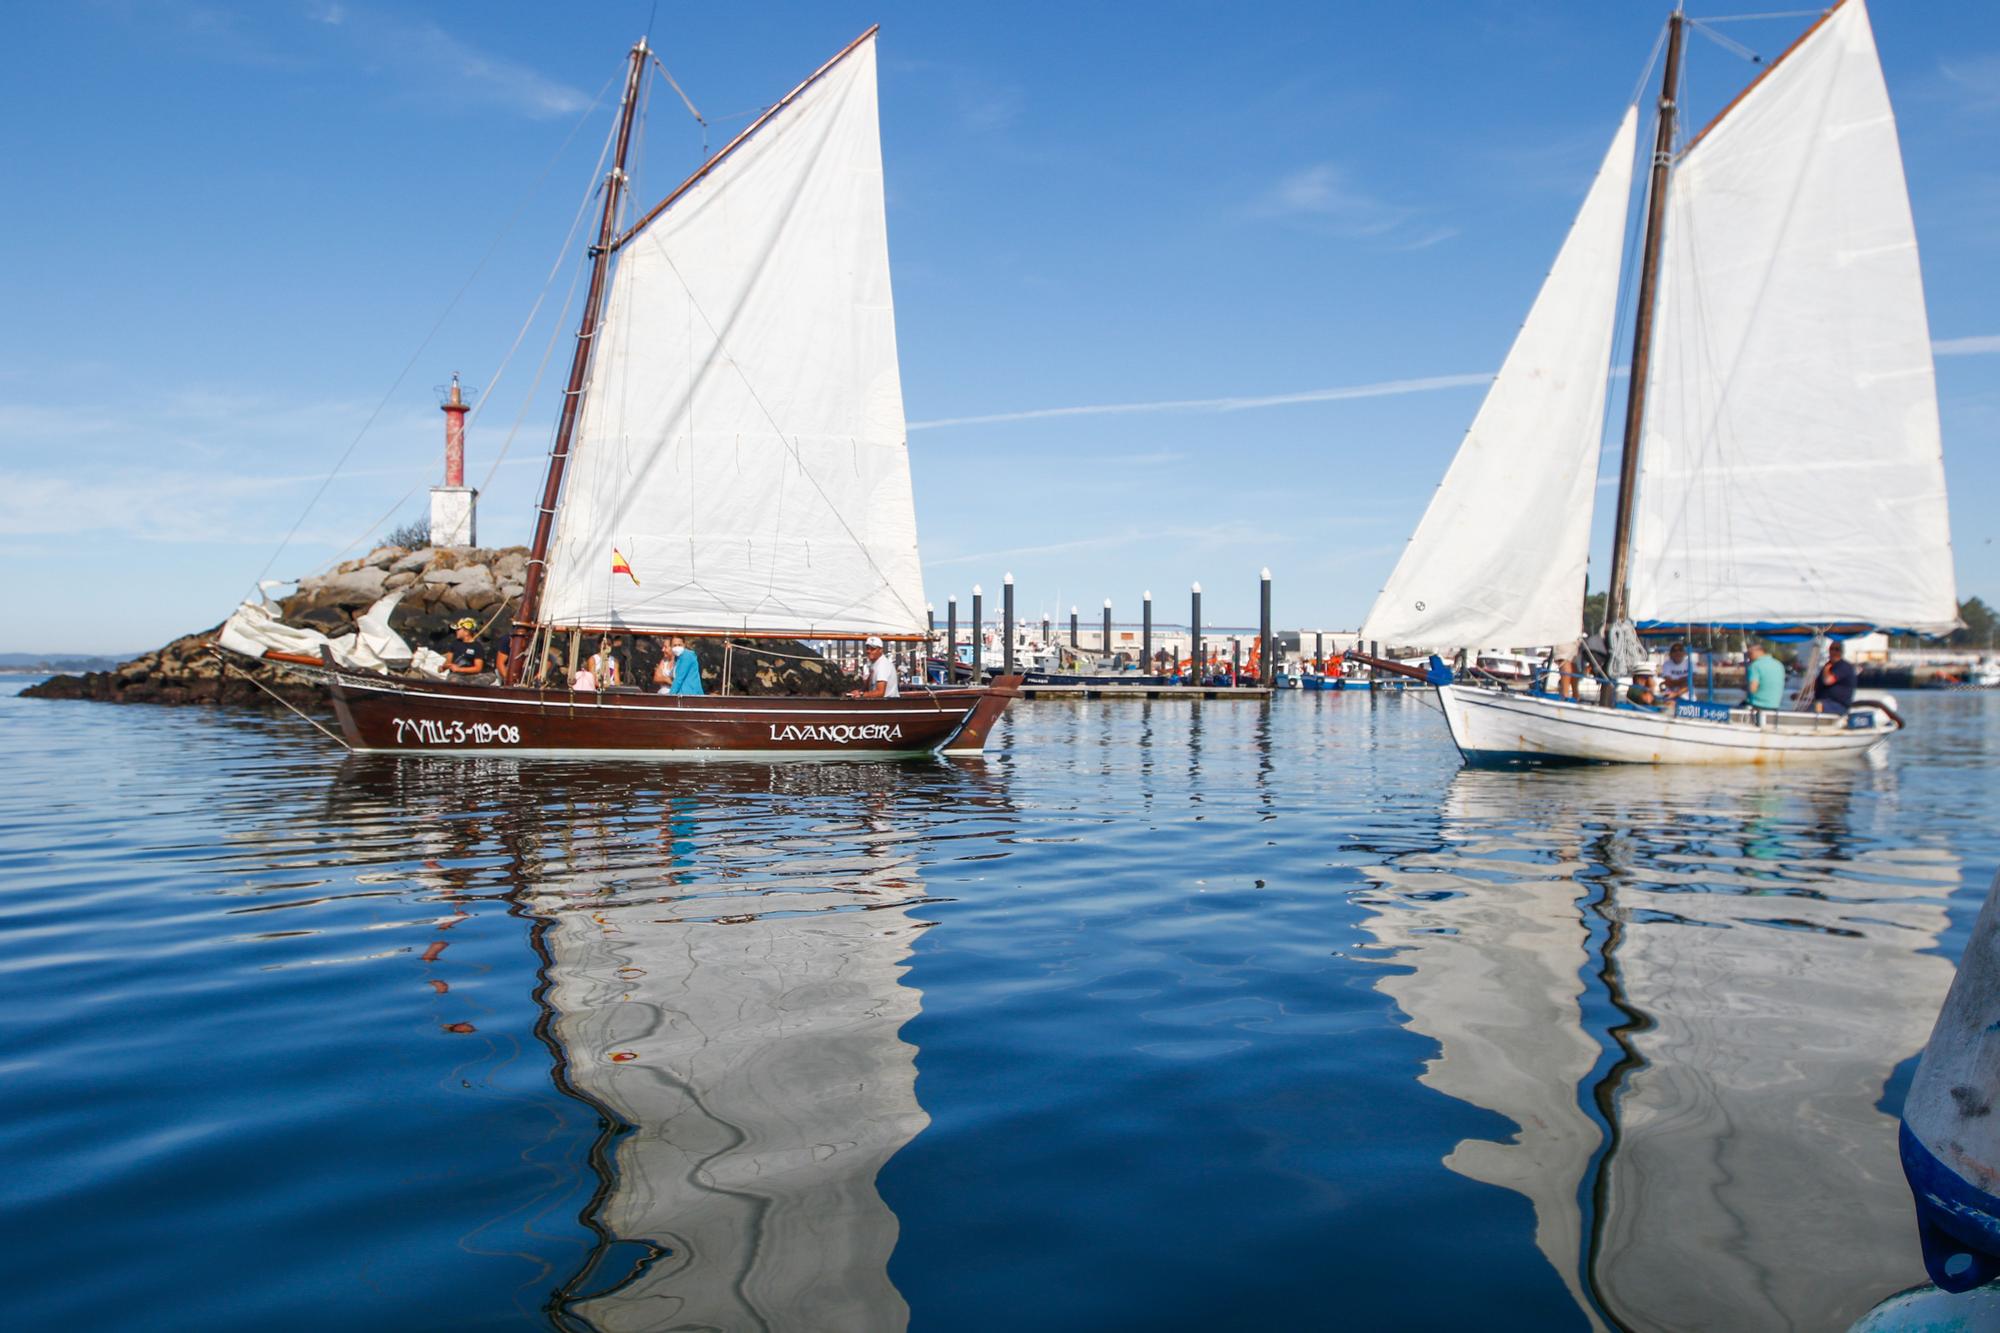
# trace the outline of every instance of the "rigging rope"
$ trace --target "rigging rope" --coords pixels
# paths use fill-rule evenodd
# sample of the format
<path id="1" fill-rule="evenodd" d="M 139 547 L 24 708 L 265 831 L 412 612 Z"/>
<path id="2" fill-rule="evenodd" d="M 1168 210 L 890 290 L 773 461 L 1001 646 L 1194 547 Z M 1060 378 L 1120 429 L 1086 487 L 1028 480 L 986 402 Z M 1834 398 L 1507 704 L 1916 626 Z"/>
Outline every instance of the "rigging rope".
<path id="1" fill-rule="evenodd" d="M 1789 11 L 1783 11 L 1695 18 L 1689 17 L 1687 21 L 1699 24 L 1707 24 L 1764 20 L 1787 19 L 1807 17 L 1816 19 L 1822 17 L 1827 11 L 1823 8 Z"/>
<path id="2" fill-rule="evenodd" d="M 1709 27 L 1703 22 L 1696 20 L 1689 20 L 1689 26 L 1726 50 L 1753 63 L 1763 64 L 1763 57 L 1752 48 Z"/>
<path id="3" fill-rule="evenodd" d="M 321 482 L 253 582 L 253 591 L 259 588 L 300 528 L 399 390 L 402 383 L 528 207 L 530 201 L 604 97 L 615 78 L 607 80 L 526 192 L 518 206 L 505 220 L 476 264 L 446 305 L 352 440 Z"/>
<path id="4" fill-rule="evenodd" d="M 223 670 L 233 670 L 244 679 L 269 695 L 294 714 L 346 749 L 353 749 L 344 738 L 334 733 L 291 703 L 255 677 L 237 667 L 225 657 L 222 649 L 211 646 Z"/>

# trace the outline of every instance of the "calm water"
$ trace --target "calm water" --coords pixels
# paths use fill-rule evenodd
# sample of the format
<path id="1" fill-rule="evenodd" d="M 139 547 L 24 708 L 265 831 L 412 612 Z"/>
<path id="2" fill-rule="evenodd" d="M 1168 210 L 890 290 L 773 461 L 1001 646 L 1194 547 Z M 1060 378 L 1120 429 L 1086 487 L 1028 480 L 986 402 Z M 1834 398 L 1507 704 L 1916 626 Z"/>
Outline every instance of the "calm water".
<path id="1" fill-rule="evenodd" d="M 0 697 L 0 1288 L 10 1327 L 752 1329 L 1837 1328 L 1922 1274 L 1894 1147 L 1895 1110 L 1999 854 L 2000 696 L 1906 696 L 1914 725 L 1883 762 L 1787 774 L 1675 771 L 1460 772 L 1438 717 L 1419 698 L 1307 695 L 1261 705 L 1017 705 L 984 763 L 681 768 L 349 759 L 287 720 Z"/>

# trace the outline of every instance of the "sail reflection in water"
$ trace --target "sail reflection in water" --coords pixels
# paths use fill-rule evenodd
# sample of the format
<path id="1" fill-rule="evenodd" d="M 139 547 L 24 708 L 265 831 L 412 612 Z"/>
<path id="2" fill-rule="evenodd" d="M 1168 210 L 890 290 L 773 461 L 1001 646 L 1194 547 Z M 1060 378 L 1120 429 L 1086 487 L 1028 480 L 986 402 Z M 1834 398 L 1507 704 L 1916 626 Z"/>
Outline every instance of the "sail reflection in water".
<path id="1" fill-rule="evenodd" d="M 925 900 L 916 847 L 970 820 L 987 836 L 1001 801 L 981 766 L 867 764 L 704 766 L 668 773 L 634 768 L 505 764 L 441 766 L 405 762 L 394 779 L 407 798 L 427 780 L 461 787 L 500 767 L 510 792 L 504 830 L 518 907 L 530 916 L 544 978 L 542 1031 L 563 1090 L 595 1111 L 605 1127 L 589 1159 L 598 1185 L 583 1217 L 596 1239 L 587 1260 L 558 1281 L 547 1310 L 559 1327 L 590 1329 L 901 1329 L 909 1313 L 886 1273 L 899 1225 L 875 1189 L 879 1168 L 929 1122 L 915 1095 L 915 1051 L 898 1032 L 919 1010 L 920 992 L 902 983 L 912 939 L 928 924 L 910 913 Z"/>
<path id="2" fill-rule="evenodd" d="M 1437 847 L 1397 854 L 1371 872 L 1371 930 L 1403 968 L 1377 984 L 1439 1048 L 1422 1080 L 1442 1093 L 1506 1116 L 1520 1128 L 1510 1142 L 1462 1141 L 1444 1161 L 1452 1171 L 1523 1194 L 1535 1207 L 1536 1243 L 1595 1327 L 1841 1328 L 1920 1270 L 1884 1087 L 1897 1065 L 1918 1051 L 1953 970 L 1934 950 L 1960 866 L 1944 846 L 1908 846 L 1908 832 L 1857 827 L 1848 803 L 1859 785 L 1892 781 L 1886 771 L 1861 769 L 1775 776 L 1754 772 L 1707 775 L 1698 789 L 1658 769 L 1456 774 L 1444 804 Z"/>

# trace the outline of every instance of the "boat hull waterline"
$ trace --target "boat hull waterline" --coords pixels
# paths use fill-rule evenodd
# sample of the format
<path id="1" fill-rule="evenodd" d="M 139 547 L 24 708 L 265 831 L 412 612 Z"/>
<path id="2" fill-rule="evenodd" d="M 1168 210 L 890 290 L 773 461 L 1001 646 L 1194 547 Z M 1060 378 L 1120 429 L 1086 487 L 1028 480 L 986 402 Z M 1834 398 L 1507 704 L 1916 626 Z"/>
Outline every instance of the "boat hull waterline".
<path id="1" fill-rule="evenodd" d="M 818 759 L 859 755 L 871 757 L 979 754 L 998 718 L 1018 692 L 1019 677 L 1004 677 L 988 687 L 913 692 L 894 699 L 830 697 L 669 696 L 634 692 L 589 693 L 414 680 L 349 671 L 321 669 L 344 742 L 358 752 L 561 758 L 569 757 Z"/>
<path id="2" fill-rule="evenodd" d="M 1767 714 L 1761 726 L 1737 710 L 1730 721 L 1714 721 L 1597 705 L 1478 686 L 1450 685 L 1438 687 L 1440 704 L 1455 744 L 1468 765 L 1556 762 L 1679 764 L 1793 764 L 1857 756 L 1884 742 L 1896 728 L 1887 716 L 1867 709 L 1880 725 L 1856 726 L 1843 717 L 1802 714 Z"/>

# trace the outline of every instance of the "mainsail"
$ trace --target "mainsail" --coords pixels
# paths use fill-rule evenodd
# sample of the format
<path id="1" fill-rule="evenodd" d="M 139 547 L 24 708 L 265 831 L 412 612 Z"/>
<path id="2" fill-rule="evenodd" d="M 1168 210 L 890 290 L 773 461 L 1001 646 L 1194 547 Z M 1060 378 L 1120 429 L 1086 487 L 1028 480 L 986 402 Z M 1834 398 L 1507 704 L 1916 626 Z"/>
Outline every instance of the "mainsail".
<path id="1" fill-rule="evenodd" d="M 1672 177 L 1634 533 L 1631 608 L 1641 624 L 1789 625 L 1858 622 L 1929 632 L 1949 631 L 1957 619 L 1934 374 L 1916 242 L 1892 111 L 1863 0 L 1845 0 L 1688 149 Z"/>
<path id="2" fill-rule="evenodd" d="M 1578 635 L 1636 128 L 1636 108 L 1628 110 L 1566 240 L 1488 395 L 1413 537 L 1366 619 L 1362 638 L 1435 651 L 1573 642 Z"/>
<path id="3" fill-rule="evenodd" d="M 848 50 L 622 243 L 603 324 L 596 335 L 580 424 L 567 469 L 539 622 L 552 625 L 795 634 L 921 633 L 924 607 L 895 335 L 884 211 L 874 43 L 870 36 Z M 633 572 L 613 574 L 613 545 Z"/>

